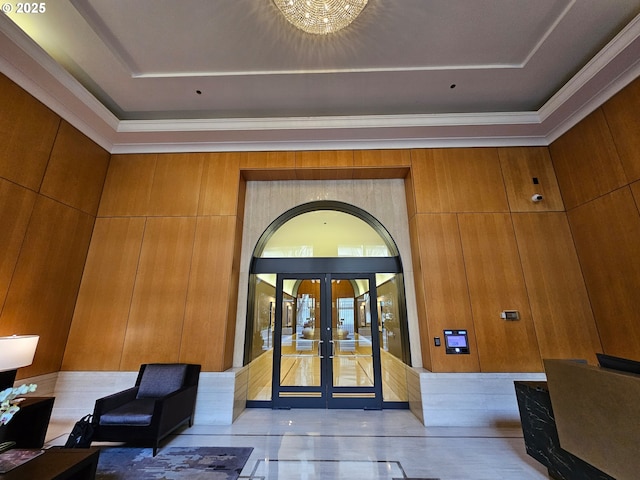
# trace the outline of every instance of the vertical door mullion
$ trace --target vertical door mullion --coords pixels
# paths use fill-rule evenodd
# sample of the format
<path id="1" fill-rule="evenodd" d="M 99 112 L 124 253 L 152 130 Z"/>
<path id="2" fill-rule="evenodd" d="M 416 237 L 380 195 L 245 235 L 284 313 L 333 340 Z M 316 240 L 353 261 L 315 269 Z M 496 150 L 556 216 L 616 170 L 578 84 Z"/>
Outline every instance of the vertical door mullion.
<path id="1" fill-rule="evenodd" d="M 323 355 L 321 373 L 321 383 L 323 386 L 323 394 L 325 398 L 325 405 L 328 405 L 331 394 L 331 388 L 333 380 L 332 355 L 333 350 L 331 330 L 332 322 L 332 303 L 331 276 L 328 274 L 321 275 L 323 288 L 321 288 L 321 333 L 320 337 L 323 342 Z"/>
<path id="2" fill-rule="evenodd" d="M 374 273 L 369 276 L 370 287 L 369 289 L 371 301 L 372 331 L 372 357 L 374 373 L 374 387 L 376 392 L 376 396 L 382 403 L 382 385 L 381 362 L 381 351 L 380 338 L 378 331 L 380 319 L 378 317 L 377 300 L 377 288 Z M 375 324 L 375 332 L 372 330 Z"/>
<path id="3" fill-rule="evenodd" d="M 272 378 L 272 405 L 277 407 L 280 406 L 280 393 L 281 364 L 282 360 L 281 353 L 282 349 L 281 347 L 282 337 L 281 333 L 282 323 L 283 283 L 283 276 L 279 274 L 276 277 L 276 303 L 274 325 L 273 340 L 274 356 Z"/>

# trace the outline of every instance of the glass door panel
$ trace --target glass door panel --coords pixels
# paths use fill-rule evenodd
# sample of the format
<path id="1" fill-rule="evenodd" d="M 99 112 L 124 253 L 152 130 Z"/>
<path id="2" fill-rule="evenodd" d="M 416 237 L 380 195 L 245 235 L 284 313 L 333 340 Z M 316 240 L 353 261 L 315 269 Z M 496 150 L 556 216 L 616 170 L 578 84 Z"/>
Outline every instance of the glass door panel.
<path id="1" fill-rule="evenodd" d="M 321 331 L 320 327 L 324 294 L 323 276 L 303 276 L 297 277 L 278 275 L 277 284 L 277 301 L 274 343 L 274 376 L 272 402 L 275 407 L 287 408 L 292 406 L 307 407 L 322 406 L 323 398 L 323 359 Z"/>
<path id="2" fill-rule="evenodd" d="M 372 335 L 372 331 L 377 333 L 378 315 L 375 307 L 375 282 L 373 276 L 354 277 L 346 275 L 334 279 L 331 274 L 316 275 L 278 275 L 277 283 L 274 340 L 274 357 L 272 403 L 275 408 L 305 407 L 342 408 L 381 408 L 382 396 L 379 343 L 378 335 Z"/>
<path id="3" fill-rule="evenodd" d="M 372 278 L 364 277 L 341 277 L 332 276 L 331 283 L 332 306 L 331 315 L 331 352 L 330 359 L 331 381 L 329 402 L 340 408 L 349 408 L 350 404 L 359 405 L 364 408 L 381 408 L 381 395 L 378 339 L 371 335 L 371 324 L 377 324 L 377 312 L 374 311 L 372 316 L 371 302 L 372 294 L 375 299 L 375 285 Z"/>
<path id="4" fill-rule="evenodd" d="M 314 292 L 309 293 L 299 293 L 292 301 L 284 300 L 283 308 L 284 318 L 281 333 L 281 361 L 280 384 L 284 386 L 298 386 L 302 387 L 311 386 L 319 387 L 321 383 L 320 373 L 321 369 L 320 356 L 320 330 L 315 328 L 316 318 L 320 318 L 318 312 L 320 303 L 319 295 Z M 307 282 L 311 283 L 310 290 L 314 290 L 313 285 L 318 279 L 304 280 L 301 286 Z M 295 315 L 295 319 L 291 319 L 287 314 Z"/>
<path id="5" fill-rule="evenodd" d="M 367 386 L 371 388 L 374 384 L 373 373 L 372 350 L 370 337 L 360 336 L 355 319 L 357 314 L 356 298 L 354 290 L 348 281 L 332 280 L 333 310 L 332 322 L 333 334 L 333 386 Z M 361 281 L 368 293 L 368 280 Z"/>

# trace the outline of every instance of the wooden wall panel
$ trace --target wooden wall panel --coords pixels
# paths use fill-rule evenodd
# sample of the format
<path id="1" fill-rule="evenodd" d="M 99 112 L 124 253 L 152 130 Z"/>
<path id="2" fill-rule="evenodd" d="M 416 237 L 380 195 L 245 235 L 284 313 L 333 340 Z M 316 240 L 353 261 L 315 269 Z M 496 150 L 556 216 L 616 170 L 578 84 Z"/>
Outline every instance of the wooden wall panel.
<path id="1" fill-rule="evenodd" d="M 238 181 L 237 204 L 236 211 L 237 209 L 236 217 L 237 221 L 241 223 L 243 222 L 245 211 L 245 205 L 247 182 L 244 177 L 240 176 Z M 239 241 L 242 242 L 242 229 L 240 232 Z"/>
<path id="2" fill-rule="evenodd" d="M 140 155 L 115 155 L 111 157 L 98 213 L 100 217 L 110 216 L 147 215 L 149 210 L 149 204 L 157 160 L 157 154 L 142 154 Z"/>
<path id="3" fill-rule="evenodd" d="M 204 160 L 204 154 L 163 154 L 158 156 L 154 175 L 149 204 L 148 215 L 157 216 L 193 216 L 197 215 Z"/>
<path id="4" fill-rule="evenodd" d="M 192 258 L 196 219 L 184 217 L 161 217 L 147 219 L 129 319 L 126 331 L 124 346 L 120 370 L 137 370 L 142 362 L 175 362 L 179 360 L 179 355 L 190 267 Z"/>
<path id="5" fill-rule="evenodd" d="M 465 265 L 468 282 L 481 371 L 486 372 L 519 372 L 542 371 L 542 366 L 515 237 L 510 215 L 506 214 L 460 214 L 458 218 Z M 517 321 L 505 321 L 499 317 L 502 310 L 518 310 L 521 318 Z"/>
<path id="6" fill-rule="evenodd" d="M 354 151 L 353 174 L 353 179 L 378 179 L 405 178 L 411 166 L 411 156 L 409 150 L 404 149 L 402 150 L 358 150 Z"/>
<path id="7" fill-rule="evenodd" d="M 402 149 L 400 150 L 355 150 L 353 153 L 354 157 L 353 164 L 354 167 L 411 167 L 411 155 L 410 150 Z"/>
<path id="8" fill-rule="evenodd" d="M 419 249 L 422 283 L 424 290 L 427 318 L 430 334 L 429 345 L 433 345 L 433 337 L 441 337 L 442 347 L 430 347 L 433 371 L 442 372 L 479 372 L 478 350 L 476 346 L 475 331 L 471 313 L 471 307 L 457 217 L 455 214 L 421 214 L 416 216 L 417 234 L 420 245 Z M 443 329 L 467 329 L 472 353 L 468 355 L 446 355 L 444 344 Z"/>
<path id="9" fill-rule="evenodd" d="M 2 147 L 0 151 L 0 176 L 34 191 L 39 190 L 60 122 L 60 118 L 54 113 L 2 74 L 0 74 L 0 137 L 2 141 Z"/>
<path id="10" fill-rule="evenodd" d="M 579 207 L 569 212 L 569 219 L 601 339 L 604 352 L 612 355 L 635 358 L 640 350 L 640 323 L 637 318 L 640 307 L 640 218 L 637 206 L 629 188 L 622 188 Z"/>
<path id="11" fill-rule="evenodd" d="M 361 168 L 353 168 L 351 178 L 355 180 L 372 179 L 403 179 L 409 174 L 410 167 L 365 167 Z"/>
<path id="12" fill-rule="evenodd" d="M 238 153 L 219 153 L 217 154 L 208 154 L 204 159 L 204 170 L 198 210 L 198 215 L 236 215 L 238 204 L 238 194 L 240 178 L 240 165 L 246 154 Z"/>
<path id="13" fill-rule="evenodd" d="M 638 182 L 635 182 L 630 186 L 635 200 L 636 205 L 640 210 L 640 181 L 636 181 Z"/>
<path id="14" fill-rule="evenodd" d="M 41 188 L 41 193 L 65 204 L 95 216 L 97 212 L 110 158 L 110 154 L 69 124 L 63 121 L 58 132 Z"/>
<path id="15" fill-rule="evenodd" d="M 327 180 L 348 179 L 352 178 L 352 173 L 354 158 L 353 151 L 304 151 L 300 152 L 296 152 L 296 178 L 300 180 Z"/>
<path id="16" fill-rule="evenodd" d="M 514 148 L 502 148 L 498 149 L 501 167 L 510 208 L 513 212 L 564 211 L 564 205 L 549 153 L 548 148 L 544 147 L 516 147 Z M 536 203 L 531 199 L 534 194 L 540 194 L 544 197 L 542 201 Z"/>
<path id="17" fill-rule="evenodd" d="M 627 184 L 627 179 L 610 131 L 603 113 L 599 108 L 549 146 L 554 167 L 563 197 L 566 209 L 568 210 L 623 186 Z"/>
<path id="18" fill-rule="evenodd" d="M 224 371 L 223 363 L 227 328 L 233 328 L 227 321 L 227 312 L 231 305 L 229 301 L 233 286 L 230 282 L 234 249 L 235 233 L 235 217 L 231 216 L 198 217 L 197 223 L 187 299 L 180 351 L 180 361 L 202 363 L 204 371 Z"/>
<path id="19" fill-rule="evenodd" d="M 145 224 L 145 218 L 134 217 L 130 218 L 111 218 L 97 219 L 84 271 L 62 365 L 62 370 L 84 370 L 115 371 L 119 369 L 140 252 Z M 96 348 L 98 338 L 100 346 Z"/>
<path id="20" fill-rule="evenodd" d="M 601 352 L 602 348 L 567 218 L 565 213 L 524 213 L 513 215 L 514 226 L 541 356 L 543 359 L 552 358 L 579 358 L 588 360 L 592 364 L 596 363 L 595 352 Z"/>
<path id="21" fill-rule="evenodd" d="M 91 216 L 40 195 L 36 202 L 0 320 L 3 333 L 36 333 L 41 336 L 33 365 L 19 370 L 21 378 L 59 371 L 72 317 L 77 294 L 91 236 L 94 220 Z"/>
<path id="22" fill-rule="evenodd" d="M 415 191 L 417 213 L 487 212 L 505 212 L 509 209 L 501 172 L 499 159 L 496 148 L 463 148 L 461 149 L 432 149 L 412 150 L 412 173 Z"/>
<path id="23" fill-rule="evenodd" d="M 411 168 L 404 180 L 407 211 L 408 218 L 411 220 L 417 212 L 417 207 L 416 203 L 414 181 L 413 175 L 413 171 Z"/>
<path id="24" fill-rule="evenodd" d="M 629 181 L 640 180 L 640 134 L 640 116 L 638 112 L 640 108 L 640 79 L 637 79 L 602 106 L 608 124 L 619 156 Z"/>
<path id="25" fill-rule="evenodd" d="M 296 179 L 295 164 L 295 159 L 296 153 L 292 151 L 284 152 L 248 152 L 241 160 L 242 175 L 248 181 L 254 180 L 259 181 L 292 180 Z"/>
<path id="26" fill-rule="evenodd" d="M 352 168 L 354 164 L 354 152 L 350 150 L 338 150 L 334 151 L 301 151 L 295 153 L 296 169 L 313 168 Z"/>
<path id="27" fill-rule="evenodd" d="M 5 300 L 27 229 L 36 199 L 36 194 L 30 190 L 18 186 L 0 178 L 0 249 L 2 253 L 0 257 L 0 313 Z"/>

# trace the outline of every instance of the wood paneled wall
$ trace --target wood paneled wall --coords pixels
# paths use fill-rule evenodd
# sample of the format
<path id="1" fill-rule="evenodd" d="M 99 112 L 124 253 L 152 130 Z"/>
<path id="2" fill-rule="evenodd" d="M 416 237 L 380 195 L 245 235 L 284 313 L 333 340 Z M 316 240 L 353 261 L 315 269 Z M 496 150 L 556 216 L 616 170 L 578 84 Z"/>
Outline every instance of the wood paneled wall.
<path id="1" fill-rule="evenodd" d="M 418 308 L 420 319 L 423 364 L 433 371 L 467 371 L 476 372 L 480 367 L 472 313 L 457 214 L 421 214 L 414 216 L 410 224 L 412 235 L 412 249 L 414 256 L 414 276 L 421 295 L 417 295 Z M 443 329 L 467 329 L 472 353 L 471 355 L 459 355 L 453 359 L 444 353 L 444 349 L 433 346 L 433 338 L 438 337 L 443 341 Z"/>
<path id="2" fill-rule="evenodd" d="M 415 279 L 420 291 L 417 297 L 424 366 L 435 371 L 461 372 L 484 371 L 541 371 L 541 359 L 549 357 L 584 358 L 593 361 L 600 346 L 596 328 L 548 149 L 544 148 L 480 148 L 476 149 L 412 150 L 412 170 L 407 179 L 408 201 Z M 434 347 L 434 338 L 443 336 L 443 329 L 464 329 L 468 331 L 471 348 L 470 355 L 447 355 L 443 347 Z M 518 310 L 520 319 L 511 323 L 500 318 L 501 310 Z M 544 201 L 536 203 L 530 199 L 534 193 L 543 194 Z"/>
<path id="3" fill-rule="evenodd" d="M 75 365 L 77 370 L 118 370 L 126 332 L 135 279 L 145 226 L 145 217 L 116 217 L 112 218 L 97 218 L 74 313 L 74 321 L 69 334 L 64 360 L 65 365 Z M 96 349 L 96 339 L 100 340 L 100 346 Z"/>
<path id="4" fill-rule="evenodd" d="M 638 133 L 640 129 L 640 79 L 637 79 L 550 146 L 553 163 L 567 208 L 571 230 L 587 287 L 604 353 L 640 360 L 640 220 L 640 146 Z"/>
<path id="5" fill-rule="evenodd" d="M 623 188 L 569 211 L 569 217 L 576 241 L 577 251 L 581 261 L 591 298 L 605 352 L 624 357 L 640 358 L 640 338 L 638 290 L 640 285 L 640 217 L 637 206 L 629 188 Z"/>
<path id="6" fill-rule="evenodd" d="M 0 246 L 2 253 L 0 264 L 0 335 L 16 334 L 40 334 L 40 339 L 33 365 L 19 370 L 18 379 L 59 371 L 75 303 L 109 160 L 109 154 L 5 77 L 0 74 L 0 137 L 3 141 L 0 151 Z"/>
<path id="7" fill-rule="evenodd" d="M 298 152 L 114 155 L 111 160 L 63 363 L 63 370 L 135 370 L 140 363 L 151 361 L 189 361 L 201 363 L 205 371 L 222 371 L 232 366 L 237 296 L 241 246 L 244 188 L 246 180 L 349 178 L 359 174 L 363 179 L 390 175 L 402 177 L 410 167 L 410 151 L 386 151 L 366 152 L 338 151 L 334 152 Z M 101 339 L 101 352 L 90 356 L 97 337 Z"/>
<path id="8" fill-rule="evenodd" d="M 613 140 L 612 133 L 609 129 L 602 109 L 598 109 L 587 117 L 577 126 L 572 129 L 557 140 L 549 147 L 567 211 L 597 197 L 608 193 L 627 184 L 627 179 Z"/>
<path id="9" fill-rule="evenodd" d="M 83 277 L 63 364 L 65 370 L 137 370 L 141 363 L 189 361 L 202 364 L 205 371 L 222 371 L 231 367 L 234 337 L 239 268 L 239 247 L 241 243 L 243 186 L 239 165 L 246 160 L 246 153 L 212 153 L 206 154 L 113 155 L 108 173 L 89 254 Z M 101 353 L 87 358 L 97 337 L 101 339 Z"/>
<path id="10" fill-rule="evenodd" d="M 365 151 L 261 152 L 249 152 L 241 161 L 242 175 L 244 179 L 264 181 L 273 180 L 319 180 L 401 178 L 405 178 L 408 174 L 411 164 L 410 150 L 371 150 Z"/>
<path id="11" fill-rule="evenodd" d="M 34 365 L 20 373 L 26 376 L 60 370 L 134 370 L 144 361 L 190 361 L 202 363 L 205 371 L 221 371 L 231 366 L 238 282 L 245 181 L 252 180 L 374 178 L 405 178 L 423 362 L 432 371 L 540 371 L 542 357 L 594 358 L 595 350 L 637 358 L 640 351 L 637 292 L 640 288 L 639 239 L 640 160 L 637 135 L 640 88 L 637 81 L 548 148 L 482 148 L 310 152 L 195 153 L 110 156 L 4 77 L 0 76 L 0 95 L 5 106 L 0 114 L 0 133 L 7 142 L 0 154 L 0 241 L 4 253 L 0 269 L 0 333 L 39 333 L 43 336 Z M 464 356 L 448 355 L 432 342 L 446 328 L 468 329 L 473 353 Z M 516 309 L 521 313 L 518 321 L 506 322 L 499 317 L 502 309 Z M 541 203 L 530 202 L 533 192 L 545 196 Z"/>
<path id="12" fill-rule="evenodd" d="M 542 367 L 521 265 L 511 218 L 509 214 L 481 213 L 458 215 L 459 226 L 477 342 L 477 350 L 481 371 L 503 371 L 508 368 L 512 371 L 539 371 Z M 502 310 L 515 310 L 519 312 L 519 320 L 510 322 L 499 317 Z"/>
<path id="13" fill-rule="evenodd" d="M 435 371 L 541 371 L 543 356 L 594 358 L 599 340 L 549 154 L 546 148 L 480 148 L 400 151 L 232 153 L 222 154 L 118 155 L 112 157 L 63 365 L 64 369 L 132 370 L 145 361 L 192 361 L 202 363 L 206 371 L 219 371 L 231 367 L 237 295 L 237 274 L 242 227 L 242 204 L 245 181 L 282 179 L 371 178 L 383 171 L 387 175 L 406 176 L 407 196 L 424 366 Z M 446 328 L 468 329 L 473 353 L 464 356 L 446 355 L 443 347 L 435 347 L 432 340 Z M 87 358 L 96 337 L 107 325 L 109 333 L 103 336 L 104 353 Z M 519 310 L 520 320 L 509 323 L 500 318 L 501 310 Z M 124 262 L 108 261 L 123 244 Z M 532 193 L 542 193 L 546 199 L 539 203 L 531 202 Z"/>
<path id="14" fill-rule="evenodd" d="M 512 215 L 512 219 L 520 256 L 541 356 L 543 359 L 564 358 L 579 358 L 595 361 L 594 353 L 603 350 L 592 312 L 585 284 L 565 212 L 547 212 L 545 213 L 517 213 Z"/>

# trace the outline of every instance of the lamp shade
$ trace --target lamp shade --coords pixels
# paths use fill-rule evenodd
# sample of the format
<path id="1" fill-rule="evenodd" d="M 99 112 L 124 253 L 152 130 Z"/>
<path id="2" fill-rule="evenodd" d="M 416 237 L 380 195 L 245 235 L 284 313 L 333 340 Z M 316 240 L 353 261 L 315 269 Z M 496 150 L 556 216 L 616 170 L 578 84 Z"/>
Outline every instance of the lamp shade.
<path id="1" fill-rule="evenodd" d="M 4 371 L 13 370 L 30 365 L 33 361 L 36 349 L 39 339 L 39 335 L 14 335 L 12 336 L 0 337 L 0 372 Z"/>

